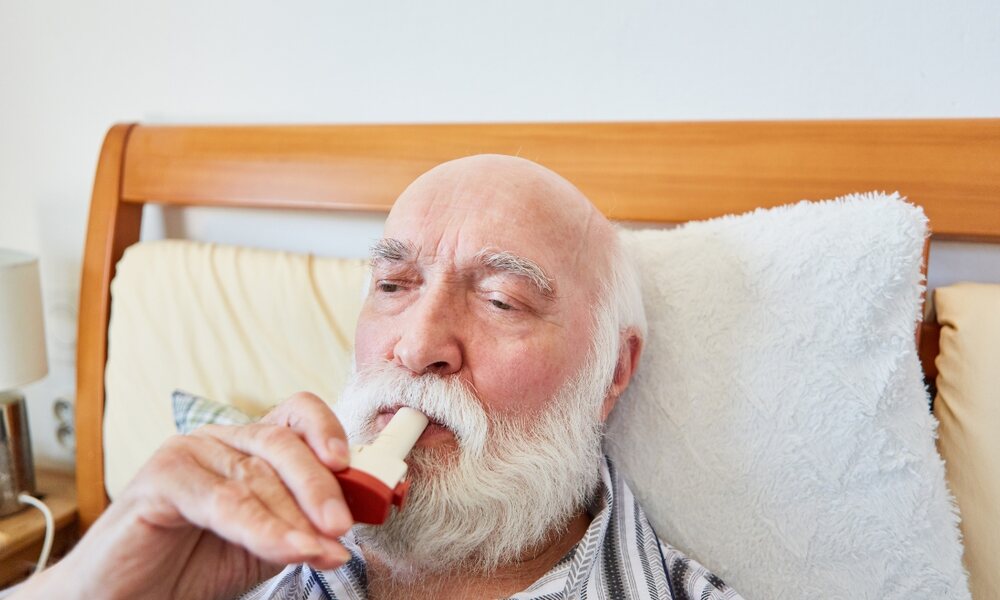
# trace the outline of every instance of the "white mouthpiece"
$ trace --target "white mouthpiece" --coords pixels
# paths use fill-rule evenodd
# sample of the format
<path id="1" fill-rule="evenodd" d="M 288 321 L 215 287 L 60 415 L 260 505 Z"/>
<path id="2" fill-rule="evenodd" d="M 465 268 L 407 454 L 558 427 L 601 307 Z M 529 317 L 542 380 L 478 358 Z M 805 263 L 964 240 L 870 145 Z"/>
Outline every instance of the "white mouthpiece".
<path id="1" fill-rule="evenodd" d="M 350 467 L 366 472 L 379 480 L 392 489 L 405 477 L 408 467 L 404 460 L 411 450 L 430 421 L 424 414 L 412 408 L 401 407 L 378 436 L 370 444 L 351 448 Z"/>
<path id="2" fill-rule="evenodd" d="M 417 410 L 407 407 L 401 407 L 375 440 L 370 445 L 373 449 L 378 447 L 379 451 L 402 460 L 406 457 L 429 423 L 429 418 Z"/>

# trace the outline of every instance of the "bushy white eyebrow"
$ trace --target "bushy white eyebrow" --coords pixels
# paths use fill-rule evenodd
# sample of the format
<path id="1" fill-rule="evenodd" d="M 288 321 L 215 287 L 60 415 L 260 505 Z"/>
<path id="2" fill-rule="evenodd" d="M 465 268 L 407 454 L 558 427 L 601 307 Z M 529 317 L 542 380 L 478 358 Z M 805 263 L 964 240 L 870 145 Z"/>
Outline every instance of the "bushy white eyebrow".
<path id="1" fill-rule="evenodd" d="M 380 261 L 398 262 L 411 259 L 416 254 L 415 249 L 411 243 L 393 238 L 384 238 L 377 241 L 371 248 L 371 260 L 373 264 Z"/>
<path id="2" fill-rule="evenodd" d="M 480 251 L 476 257 L 477 261 L 487 268 L 508 273 L 528 279 L 538 288 L 542 295 L 549 298 L 553 296 L 552 280 L 535 261 L 506 251 L 498 251 L 486 248 Z"/>

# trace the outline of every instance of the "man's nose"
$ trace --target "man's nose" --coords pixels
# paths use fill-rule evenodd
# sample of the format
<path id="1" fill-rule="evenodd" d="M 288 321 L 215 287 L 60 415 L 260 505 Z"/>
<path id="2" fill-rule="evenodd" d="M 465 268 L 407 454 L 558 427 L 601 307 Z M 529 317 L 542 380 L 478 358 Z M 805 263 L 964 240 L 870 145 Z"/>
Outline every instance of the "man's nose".
<path id="1" fill-rule="evenodd" d="M 457 333 L 460 329 L 462 320 L 455 302 L 442 290 L 426 292 L 412 305 L 405 311 L 400 336 L 394 348 L 394 354 L 397 361 L 416 374 L 434 373 L 443 376 L 458 372 L 462 367 L 462 345 Z"/>

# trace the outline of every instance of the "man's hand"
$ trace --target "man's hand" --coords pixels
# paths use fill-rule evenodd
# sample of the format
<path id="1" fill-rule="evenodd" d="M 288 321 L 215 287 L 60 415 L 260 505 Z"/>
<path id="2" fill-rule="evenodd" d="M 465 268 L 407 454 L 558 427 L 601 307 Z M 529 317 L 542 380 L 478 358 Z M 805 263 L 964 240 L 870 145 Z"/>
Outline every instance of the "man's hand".
<path id="1" fill-rule="evenodd" d="M 205 426 L 188 435 L 171 437 L 155 454 L 64 561 L 25 584 L 24 597 L 116 598 L 230 598 L 278 572 L 284 564 L 307 562 L 320 569 L 337 568 L 350 558 L 345 548 L 336 540 L 352 526 L 352 520 L 333 472 L 348 465 L 348 452 L 344 431 L 329 407 L 313 394 L 298 393 L 287 400 L 256 424 L 240 426 Z"/>

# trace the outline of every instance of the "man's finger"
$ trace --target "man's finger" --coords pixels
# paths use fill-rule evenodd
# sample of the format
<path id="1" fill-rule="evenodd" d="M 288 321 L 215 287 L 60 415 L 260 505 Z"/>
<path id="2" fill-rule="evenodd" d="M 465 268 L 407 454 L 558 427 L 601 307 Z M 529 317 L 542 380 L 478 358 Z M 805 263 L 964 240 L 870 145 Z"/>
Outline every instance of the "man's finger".
<path id="1" fill-rule="evenodd" d="M 267 414 L 260 422 L 264 423 L 288 427 L 305 440 L 325 465 L 337 472 L 347 467 L 349 463 L 349 453 L 346 434 L 340 422 L 330 407 L 317 396 L 307 392 L 300 392 L 290 397 Z"/>
<path id="2" fill-rule="evenodd" d="M 225 478 L 245 482 L 262 503 L 274 514 L 295 529 L 306 532 L 316 532 L 308 517 L 304 514 L 274 468 L 262 458 L 243 453 L 214 438 L 206 436 L 188 436 L 187 444 L 195 460 L 204 468 Z"/>
<path id="3" fill-rule="evenodd" d="M 138 485 L 130 490 L 143 498 L 151 494 L 160 500 L 146 503 L 151 510 L 144 511 L 144 519 L 155 525 L 174 527 L 182 523 L 208 530 L 223 539 L 240 546 L 267 562 L 277 564 L 308 562 L 324 568 L 335 568 L 350 558 L 349 554 L 341 544 L 310 529 L 298 529 L 264 505 L 247 482 L 229 479 L 202 465 L 204 447 L 197 446 L 205 441 L 184 436 L 165 445 L 144 468 L 157 471 L 156 486 Z M 141 472 L 136 482 L 144 478 Z"/>
<path id="4" fill-rule="evenodd" d="M 184 476 L 197 486 L 176 486 L 169 492 L 176 507 L 186 520 L 195 525 L 210 530 L 218 536 L 242 547 L 265 561 L 277 564 L 307 562 L 325 568 L 335 568 L 349 560 L 349 554 L 343 546 L 334 540 L 293 528 L 270 511 L 243 482 L 214 477 L 205 470 L 197 474 L 189 472 Z M 189 494 L 192 490 L 199 491 L 197 499 Z"/>
<path id="5" fill-rule="evenodd" d="M 223 426 L 209 425 L 200 428 L 190 435 L 212 437 L 246 454 L 257 456 L 266 461 L 277 473 L 281 480 L 295 498 L 298 505 L 316 528 L 328 536 L 336 537 L 345 534 L 354 522 L 346 504 L 340 487 L 332 473 L 325 465 L 321 464 L 309 446 L 297 435 L 286 427 L 263 424 L 253 424 L 242 426 Z"/>

